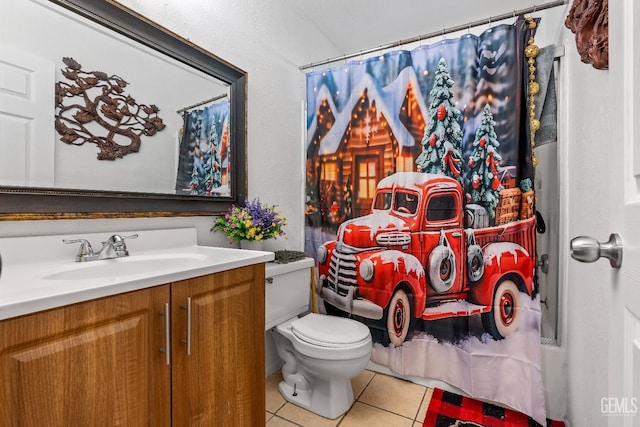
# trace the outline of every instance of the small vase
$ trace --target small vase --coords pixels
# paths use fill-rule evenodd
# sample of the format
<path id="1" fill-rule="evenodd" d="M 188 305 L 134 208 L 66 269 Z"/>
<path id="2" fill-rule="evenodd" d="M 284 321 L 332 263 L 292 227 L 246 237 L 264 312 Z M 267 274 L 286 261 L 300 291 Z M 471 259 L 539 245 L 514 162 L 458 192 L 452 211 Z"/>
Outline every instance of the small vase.
<path id="1" fill-rule="evenodd" d="M 255 240 L 241 240 L 240 243 L 240 248 L 243 249 L 261 251 L 263 250 L 263 241 Z"/>

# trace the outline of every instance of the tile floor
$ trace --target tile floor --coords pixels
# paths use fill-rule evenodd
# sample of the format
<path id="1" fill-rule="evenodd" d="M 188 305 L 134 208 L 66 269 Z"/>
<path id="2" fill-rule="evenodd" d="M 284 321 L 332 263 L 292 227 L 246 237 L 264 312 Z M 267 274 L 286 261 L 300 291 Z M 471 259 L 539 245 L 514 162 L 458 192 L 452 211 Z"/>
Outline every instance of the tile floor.
<path id="1" fill-rule="evenodd" d="M 347 413 L 334 420 L 326 419 L 290 403 L 281 396 L 278 390 L 278 384 L 282 379 L 280 371 L 266 378 L 266 427 L 288 427 L 292 426 L 311 427 L 397 427 L 418 427 L 422 425 L 433 389 L 372 371 L 367 370 L 352 380 L 353 389 L 356 401 Z"/>

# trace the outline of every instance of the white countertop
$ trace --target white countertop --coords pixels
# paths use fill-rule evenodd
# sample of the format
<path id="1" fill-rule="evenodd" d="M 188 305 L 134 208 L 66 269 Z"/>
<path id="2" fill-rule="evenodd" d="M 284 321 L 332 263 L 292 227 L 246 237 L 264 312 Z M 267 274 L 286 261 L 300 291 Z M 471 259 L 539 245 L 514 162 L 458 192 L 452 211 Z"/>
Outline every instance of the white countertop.
<path id="1" fill-rule="evenodd" d="M 0 274 L 0 319 L 5 319 L 74 303 L 131 291 L 250 265 L 272 261 L 275 255 L 270 252 L 244 250 L 229 248 L 198 246 L 194 227 L 181 229 L 130 231 L 119 231 L 79 235 L 65 235 L 7 238 L 0 238 L 0 255 L 2 259 L 2 270 Z M 75 261 L 80 244 L 63 244 L 62 239 L 89 239 L 96 253 L 101 248 L 100 243 L 113 234 L 124 236 L 138 234 L 138 238 L 126 241 L 130 256 L 116 259 L 85 262 L 80 263 Z"/>

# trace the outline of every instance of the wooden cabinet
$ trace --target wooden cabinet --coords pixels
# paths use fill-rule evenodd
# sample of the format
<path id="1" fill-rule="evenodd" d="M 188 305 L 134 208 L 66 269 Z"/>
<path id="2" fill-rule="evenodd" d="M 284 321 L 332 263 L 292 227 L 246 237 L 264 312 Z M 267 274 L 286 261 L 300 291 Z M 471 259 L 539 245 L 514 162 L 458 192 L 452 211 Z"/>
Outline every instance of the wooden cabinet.
<path id="1" fill-rule="evenodd" d="M 227 425 L 252 426 L 264 423 L 264 264 L 259 264 L 142 290 L 63 307 L 0 322 L 0 426 L 66 426 L 70 425 L 149 426 Z M 165 303 L 170 311 L 170 331 L 166 331 Z M 167 336 L 170 340 L 171 351 L 168 365 L 165 350 Z"/>
<path id="2" fill-rule="evenodd" d="M 11 319 L 0 322 L 0 426 L 132 425 L 130 426 L 163 425 L 170 413 L 170 394 L 169 367 L 163 363 L 164 357 L 158 350 L 164 346 L 163 330 L 164 324 L 159 309 L 169 298 L 169 285 L 128 293 Z"/>
<path id="3" fill-rule="evenodd" d="M 173 283 L 171 296 L 172 302 L 173 359 L 172 366 L 173 410 L 172 417 L 174 426 L 252 426 L 264 425 L 265 411 L 264 324 L 265 320 L 264 297 L 265 272 L 263 263 L 259 265 L 232 270 Z"/>

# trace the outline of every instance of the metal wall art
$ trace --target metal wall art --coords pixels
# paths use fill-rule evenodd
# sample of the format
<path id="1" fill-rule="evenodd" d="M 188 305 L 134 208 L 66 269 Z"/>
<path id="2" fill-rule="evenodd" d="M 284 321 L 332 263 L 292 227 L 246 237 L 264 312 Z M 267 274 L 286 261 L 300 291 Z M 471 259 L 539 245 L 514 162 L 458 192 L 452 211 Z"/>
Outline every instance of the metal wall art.
<path id="1" fill-rule="evenodd" d="M 163 121 L 158 115 L 159 110 L 157 106 L 140 104 L 130 95 L 123 92 L 128 83 L 123 78 L 100 71 L 83 71 L 80 63 L 69 57 L 64 57 L 63 61 L 66 67 L 60 71 L 71 83 L 61 81 L 55 84 L 56 117 L 55 122 L 56 131 L 61 135 L 60 141 L 72 145 L 82 145 L 88 142 L 97 145 L 100 151 L 97 156 L 98 160 L 114 160 L 130 153 L 138 152 L 141 144 L 141 136 L 152 136 L 166 127 Z"/>

